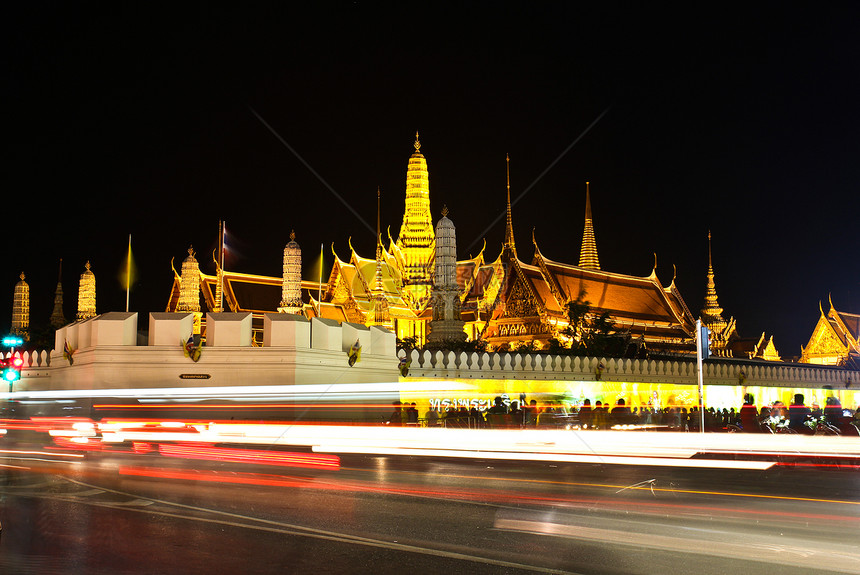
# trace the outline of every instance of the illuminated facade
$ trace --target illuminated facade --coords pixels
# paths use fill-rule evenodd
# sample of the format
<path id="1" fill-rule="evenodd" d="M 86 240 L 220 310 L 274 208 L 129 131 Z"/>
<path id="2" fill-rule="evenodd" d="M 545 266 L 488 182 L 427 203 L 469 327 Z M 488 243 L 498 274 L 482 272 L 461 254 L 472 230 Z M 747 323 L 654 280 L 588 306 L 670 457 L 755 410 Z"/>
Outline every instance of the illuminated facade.
<path id="1" fill-rule="evenodd" d="M 25 280 L 26 275 L 22 271 L 19 277 L 20 281 L 15 285 L 13 295 L 13 308 L 11 328 L 11 333 L 20 337 L 26 341 L 30 340 L 29 339 L 30 299 L 29 286 Z"/>
<path id="2" fill-rule="evenodd" d="M 647 278 L 607 272 L 600 268 L 591 209 L 590 187 L 586 188 L 586 214 L 579 265 L 562 264 L 545 257 L 533 236 L 534 256 L 528 263 L 517 256 L 510 197 L 510 163 L 507 159 L 507 194 L 505 238 L 499 257 L 486 261 L 483 248 L 476 256 L 457 261 L 454 224 L 444 215 L 435 230 L 431 220 L 427 161 L 417 137 L 407 167 L 405 211 L 397 241 L 390 237 L 386 248 L 378 232 L 375 258 L 361 257 L 349 242 L 349 257 L 342 259 L 332 246 L 334 260 L 328 280 L 321 286 L 316 282 L 300 282 L 304 316 L 368 325 L 382 325 L 392 330 L 399 339 L 413 338 L 418 345 L 425 345 L 433 328 L 438 336 L 449 333 L 453 339 L 485 340 L 490 349 L 511 349 L 527 344 L 541 350 L 567 327 L 566 305 L 584 291 L 595 313 L 608 312 L 619 330 L 627 330 L 643 344 L 685 354 L 693 350 L 694 320 L 673 282 L 663 287 L 654 270 Z M 216 276 L 201 275 L 201 289 L 207 310 L 217 309 L 218 288 L 223 282 L 223 296 L 230 312 L 252 311 L 257 334 L 262 328 L 262 315 L 284 306 L 282 279 L 224 271 L 221 283 Z M 167 310 L 175 311 L 180 300 L 181 282 L 176 277 Z M 445 329 L 438 322 L 448 319 Z"/>
<path id="3" fill-rule="evenodd" d="M 295 233 L 293 230 L 290 235 L 290 242 L 286 244 L 283 254 L 283 273 L 282 296 L 278 312 L 285 313 L 298 314 L 302 312 L 303 303 L 301 297 L 301 279 L 302 257 L 300 245 L 295 240 Z"/>
<path id="4" fill-rule="evenodd" d="M 826 315 L 820 305 L 820 316 L 806 346 L 801 348 L 801 362 L 826 365 L 847 365 L 860 366 L 860 315 L 837 311 L 830 300 L 830 308 Z"/>
<path id="5" fill-rule="evenodd" d="M 79 322 L 96 316 L 96 281 L 94 273 L 91 270 L 91 265 L 88 260 L 85 265 L 85 271 L 81 275 L 79 286 L 78 304 L 76 318 Z"/>

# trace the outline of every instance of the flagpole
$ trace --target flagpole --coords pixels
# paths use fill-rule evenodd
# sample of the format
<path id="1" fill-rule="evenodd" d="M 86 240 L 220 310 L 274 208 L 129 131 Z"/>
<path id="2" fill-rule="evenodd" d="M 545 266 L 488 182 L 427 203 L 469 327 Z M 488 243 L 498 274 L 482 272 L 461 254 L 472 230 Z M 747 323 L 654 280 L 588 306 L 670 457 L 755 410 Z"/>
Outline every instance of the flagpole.
<path id="1" fill-rule="evenodd" d="M 221 272 L 219 279 L 219 294 L 220 294 L 218 306 L 219 311 L 223 312 L 223 287 L 224 265 L 224 247 L 225 221 L 221 220 L 219 223 L 220 232 L 219 236 L 219 254 L 220 260 L 219 264 Z"/>
<path id="2" fill-rule="evenodd" d="M 128 247 L 127 261 L 126 284 L 126 308 L 125 310 L 127 314 L 129 310 L 130 288 L 131 264 L 131 234 L 129 234 Z"/>
<path id="3" fill-rule="evenodd" d="M 321 317 L 321 292 L 323 269 L 323 245 L 321 242 L 320 265 L 319 277 L 318 296 L 318 312 Z"/>

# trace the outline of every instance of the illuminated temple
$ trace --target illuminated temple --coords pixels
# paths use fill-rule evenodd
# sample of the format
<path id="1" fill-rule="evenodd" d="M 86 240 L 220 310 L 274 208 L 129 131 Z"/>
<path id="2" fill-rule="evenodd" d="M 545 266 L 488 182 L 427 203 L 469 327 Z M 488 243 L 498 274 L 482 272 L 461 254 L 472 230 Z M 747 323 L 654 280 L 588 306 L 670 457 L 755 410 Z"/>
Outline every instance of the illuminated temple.
<path id="1" fill-rule="evenodd" d="M 437 237 L 431 212 L 428 164 L 417 135 L 407 166 L 404 214 L 398 238 L 383 244 L 377 220 L 377 249 L 373 257 L 361 257 L 349 243 L 348 257 L 342 258 L 332 246 L 334 262 L 326 283 L 299 279 L 298 274 L 287 274 L 286 259 L 284 278 L 279 278 L 223 271 L 216 265 L 216 275 L 207 275 L 198 270 L 189 272 L 199 276 L 199 293 L 195 295 L 207 311 L 224 311 L 253 312 L 255 333 L 262 329 L 262 314 L 280 311 L 367 325 L 382 325 L 392 330 L 399 339 L 414 338 L 418 345 L 441 338 L 441 330 L 460 325 L 468 340 L 483 339 L 491 350 L 514 349 L 526 344 L 542 350 L 567 327 L 566 306 L 584 291 L 594 313 L 608 312 L 617 330 L 628 331 L 634 339 L 652 349 L 685 354 L 693 350 L 694 319 L 673 281 L 664 287 L 654 270 L 643 278 L 604 270 L 600 266 L 592 216 L 590 190 L 586 186 L 585 217 L 579 265 L 561 263 L 545 256 L 532 233 L 533 254 L 530 260 L 521 259 L 515 242 L 508 167 L 505 239 L 500 252 L 493 260 L 485 258 L 485 248 L 474 257 L 457 261 L 452 219 L 442 216 L 445 238 Z M 194 285 L 176 273 L 166 311 L 194 308 L 182 294 L 183 285 Z M 433 309 L 434 303 L 445 301 L 446 313 Z M 447 269 L 435 274 L 439 256 Z M 300 294 L 301 304 L 284 294 Z M 436 319 L 437 337 L 429 337 Z M 446 278 L 443 285 L 435 285 L 439 278 Z M 454 309 L 460 318 L 450 316 Z"/>
<path id="2" fill-rule="evenodd" d="M 819 304 L 820 315 L 806 346 L 801 348 L 801 362 L 826 365 L 846 365 L 855 368 L 860 367 L 860 315 L 836 310 L 831 299 L 829 312 L 825 313 Z"/>

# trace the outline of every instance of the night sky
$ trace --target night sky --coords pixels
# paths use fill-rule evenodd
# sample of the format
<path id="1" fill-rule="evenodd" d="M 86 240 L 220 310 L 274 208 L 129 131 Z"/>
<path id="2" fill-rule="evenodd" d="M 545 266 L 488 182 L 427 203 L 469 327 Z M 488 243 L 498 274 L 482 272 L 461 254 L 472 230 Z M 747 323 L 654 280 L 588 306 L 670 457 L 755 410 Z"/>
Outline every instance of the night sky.
<path id="1" fill-rule="evenodd" d="M 382 190 L 382 223 L 396 239 L 404 211 L 405 171 L 417 129 L 429 167 L 432 211 L 437 219 L 444 204 L 457 228 L 459 258 L 477 253 L 486 238 L 486 258 L 496 259 L 504 234 L 505 158 L 509 153 L 514 226 L 520 258 L 530 262 L 532 229 L 546 258 L 577 263 L 584 216 L 585 182 L 589 180 L 600 267 L 610 271 L 647 277 L 657 256 L 657 276 L 667 286 L 677 265 L 677 285 L 695 316 L 703 306 L 710 229 L 719 302 L 744 337 L 773 336 L 783 358 L 800 354 L 830 293 L 838 309 L 860 313 L 860 41 L 857 3 L 678 6 L 672 9 L 600 2 L 598 7 L 552 3 L 380 6 L 375 4 L 316 2 L 313 8 L 264 5 L 227 9 L 196 3 L 33 3 L 2 8 L 3 180 L 5 253 L 0 291 L 0 330 L 9 329 L 14 285 L 23 269 L 31 290 L 31 325 L 48 324 L 61 257 L 67 319 L 75 313 L 79 278 L 88 259 L 98 280 L 98 312 L 124 310 L 125 293 L 118 279 L 130 234 L 139 275 L 130 295 L 132 311 L 164 311 L 172 281 L 171 257 L 178 268 L 191 243 L 208 274 L 220 219 L 227 220 L 232 271 L 280 276 L 282 250 L 292 228 L 305 251 L 304 276 L 313 279 L 321 243 L 325 245 L 327 277 L 331 264 L 330 245 L 347 260 L 349 236 L 359 253 L 373 257 L 377 186 Z"/>

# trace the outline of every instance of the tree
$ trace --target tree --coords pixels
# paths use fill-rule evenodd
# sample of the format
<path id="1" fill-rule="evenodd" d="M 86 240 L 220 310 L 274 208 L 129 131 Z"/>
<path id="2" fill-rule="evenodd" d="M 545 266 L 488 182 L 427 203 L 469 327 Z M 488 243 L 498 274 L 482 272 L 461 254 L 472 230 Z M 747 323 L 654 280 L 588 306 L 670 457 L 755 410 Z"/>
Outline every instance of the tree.
<path id="1" fill-rule="evenodd" d="M 587 294 L 586 290 L 582 289 L 575 300 L 568 303 L 566 311 L 568 319 L 568 326 L 561 332 L 570 339 L 569 347 L 555 337 L 550 342 L 550 351 L 554 353 L 565 352 L 579 356 L 604 357 L 625 357 L 630 341 L 630 334 L 628 330 L 617 330 L 608 312 L 604 312 L 598 315 L 592 309 L 591 302 L 585 299 Z"/>

